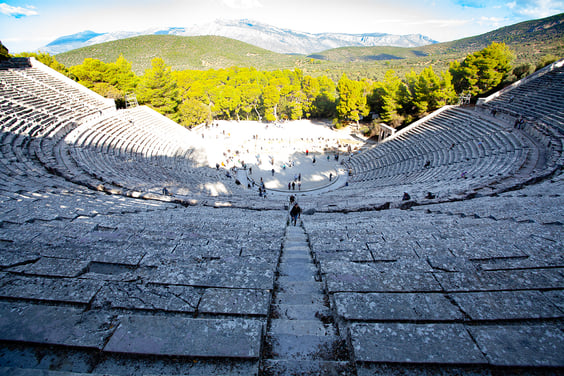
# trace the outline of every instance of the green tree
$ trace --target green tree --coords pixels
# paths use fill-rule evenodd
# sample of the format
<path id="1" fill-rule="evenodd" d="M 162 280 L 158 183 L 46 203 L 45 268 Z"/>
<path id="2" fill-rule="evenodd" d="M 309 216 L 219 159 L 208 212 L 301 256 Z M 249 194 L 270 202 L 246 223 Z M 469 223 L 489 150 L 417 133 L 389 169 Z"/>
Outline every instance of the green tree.
<path id="1" fill-rule="evenodd" d="M 351 80 L 347 78 L 346 74 L 343 74 L 337 85 L 337 90 L 339 95 L 336 109 L 338 118 L 343 121 L 350 120 L 354 121 L 358 124 L 361 116 L 365 116 L 370 112 L 366 102 L 366 97 L 364 94 L 364 85 L 360 82 Z"/>
<path id="2" fill-rule="evenodd" d="M 452 102 L 456 99 L 456 93 L 452 81 L 452 75 L 448 72 L 443 72 L 440 77 L 434 72 L 432 66 L 428 66 L 418 75 L 412 71 L 405 76 L 407 80 L 412 99 L 412 103 L 416 110 L 417 115 L 423 115 Z"/>
<path id="3" fill-rule="evenodd" d="M 6 60 L 10 59 L 9 51 L 8 50 L 0 41 L 0 61 Z"/>
<path id="4" fill-rule="evenodd" d="M 176 121 L 178 118 L 177 109 L 179 102 L 177 85 L 171 72 L 171 68 L 166 66 L 163 58 L 154 58 L 151 62 L 151 68 L 147 69 L 141 79 L 136 91 L 138 101 L 142 104 L 146 104 L 160 113 L 167 116 Z"/>
<path id="5" fill-rule="evenodd" d="M 305 76 L 303 80 L 302 86 L 302 90 L 304 95 L 303 111 L 305 112 L 305 116 L 308 118 L 315 112 L 314 103 L 316 99 L 320 94 L 320 87 L 319 82 L 317 79 L 310 76 Z"/>
<path id="6" fill-rule="evenodd" d="M 403 103 L 406 102 L 405 97 L 407 92 L 405 85 L 393 70 L 388 70 L 385 75 L 384 80 L 376 82 L 373 87 L 372 93 L 367 99 L 372 110 L 379 114 L 380 118 L 385 122 L 394 127 L 396 127 L 400 125 L 403 119 L 401 114 L 403 110 Z"/>
<path id="7" fill-rule="evenodd" d="M 319 118 L 334 118 L 336 115 L 336 103 L 337 99 L 336 90 L 336 86 L 333 80 L 332 80 L 326 76 L 317 77 L 317 81 L 319 85 L 319 93 L 312 104 L 312 117 Z"/>
<path id="8" fill-rule="evenodd" d="M 253 83 L 247 83 L 240 86 L 241 111 L 246 115 L 246 119 L 249 120 L 251 114 L 254 110 L 260 122 L 261 118 L 262 118 L 257 108 L 260 103 L 260 98 L 262 93 L 259 84 L 255 82 Z"/>
<path id="9" fill-rule="evenodd" d="M 277 109 L 280 98 L 280 93 L 278 87 L 274 85 L 270 84 L 263 89 L 262 96 L 262 104 L 264 111 L 264 116 L 267 121 L 274 121 L 278 120 Z"/>
<path id="10" fill-rule="evenodd" d="M 462 63 L 455 61 L 450 64 L 449 70 L 452 75 L 455 89 L 458 93 L 467 92 L 474 96 L 485 93 L 495 88 L 503 82 L 512 69 L 511 64 L 513 57 L 511 50 L 503 43 L 499 43 L 493 42 L 490 46 L 467 56 Z"/>
<path id="11" fill-rule="evenodd" d="M 211 121 L 211 111 L 209 107 L 195 99 L 188 99 L 179 105 L 180 119 L 181 124 L 187 127 L 191 127 L 207 122 Z"/>

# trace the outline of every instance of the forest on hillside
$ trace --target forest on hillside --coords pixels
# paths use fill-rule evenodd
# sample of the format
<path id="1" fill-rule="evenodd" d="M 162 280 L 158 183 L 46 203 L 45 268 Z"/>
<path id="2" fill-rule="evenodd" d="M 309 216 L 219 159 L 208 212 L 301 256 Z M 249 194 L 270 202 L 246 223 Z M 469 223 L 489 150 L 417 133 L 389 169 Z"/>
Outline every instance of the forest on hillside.
<path id="1" fill-rule="evenodd" d="M 452 61 L 447 71 L 435 72 L 431 64 L 418 73 L 412 71 L 401 77 L 393 70 L 388 70 L 382 80 L 361 79 L 353 81 L 344 74 L 336 82 L 324 75 L 316 77 L 305 75 L 300 69 L 267 71 L 235 67 L 223 69 L 173 71 L 159 56 L 151 60 L 151 67 L 139 76 L 134 73 L 130 63 L 122 55 L 113 63 L 107 63 L 87 57 L 82 64 L 67 68 L 50 55 L 44 53 L 24 55 L 34 56 L 40 61 L 72 78 L 85 86 L 106 97 L 115 99 L 119 108 L 125 106 L 125 95 L 134 93 L 140 105 L 146 105 L 186 127 L 190 127 L 211 122 L 215 119 L 272 121 L 311 118 L 333 119 L 337 128 L 352 122 L 357 123 L 370 114 L 377 115 L 374 122 L 366 122 L 365 133 L 375 132 L 380 121 L 397 128 L 411 122 L 445 105 L 457 103 L 460 94 L 469 94 L 474 98 L 479 95 L 484 95 L 525 76 L 558 58 L 551 56 L 545 57 L 535 65 L 528 64 L 512 67 L 513 53 L 505 44 L 494 42 L 482 50 L 469 54 L 461 61 Z"/>

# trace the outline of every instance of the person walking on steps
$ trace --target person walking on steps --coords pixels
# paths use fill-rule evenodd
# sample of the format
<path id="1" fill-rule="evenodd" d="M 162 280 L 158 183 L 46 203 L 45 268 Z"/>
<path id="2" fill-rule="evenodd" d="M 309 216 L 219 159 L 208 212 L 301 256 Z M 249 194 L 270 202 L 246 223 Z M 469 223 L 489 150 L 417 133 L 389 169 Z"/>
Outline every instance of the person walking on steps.
<path id="1" fill-rule="evenodd" d="M 292 221 L 293 225 L 296 226 L 297 220 L 300 219 L 301 213 L 302 211 L 297 202 L 296 202 L 292 208 L 290 212 L 290 214 Z"/>

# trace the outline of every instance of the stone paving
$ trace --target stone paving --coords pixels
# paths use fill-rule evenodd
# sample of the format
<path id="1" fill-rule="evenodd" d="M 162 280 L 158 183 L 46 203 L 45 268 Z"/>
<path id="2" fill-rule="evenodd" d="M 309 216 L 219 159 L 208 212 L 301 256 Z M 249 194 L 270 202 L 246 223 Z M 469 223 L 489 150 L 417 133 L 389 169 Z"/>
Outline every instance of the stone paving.
<path id="1" fill-rule="evenodd" d="M 562 206 L 553 206 L 550 211 L 543 199 L 532 200 L 525 208 L 517 205 L 519 198 L 509 193 L 498 198 L 495 206 L 489 197 L 473 200 L 416 207 L 408 211 L 393 209 L 383 211 L 342 214 L 317 213 L 304 221 L 316 260 L 321 269 L 341 333 L 348 333 L 359 375 L 386 372 L 393 374 L 407 371 L 433 373 L 434 367 L 451 372 L 490 374 L 496 370 L 534 372 L 530 367 L 547 367 L 554 370 L 564 367 L 564 344 L 562 303 L 564 283 L 564 231 L 561 220 L 563 213 Z M 552 199 L 558 202 L 562 186 L 558 177 L 552 184 Z M 518 191 L 522 197 L 539 191 L 534 186 Z M 545 221 L 545 216 L 531 215 L 542 210 L 555 220 Z M 498 214 L 482 217 L 487 209 Z M 468 367 L 465 371 L 457 370 L 460 365 Z"/>

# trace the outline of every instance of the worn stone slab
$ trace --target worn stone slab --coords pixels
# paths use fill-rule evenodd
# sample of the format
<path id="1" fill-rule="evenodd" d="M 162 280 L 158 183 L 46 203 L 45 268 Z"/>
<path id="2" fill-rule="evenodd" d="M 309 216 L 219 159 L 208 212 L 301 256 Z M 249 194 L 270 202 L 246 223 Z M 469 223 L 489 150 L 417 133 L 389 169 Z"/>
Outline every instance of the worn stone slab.
<path id="1" fill-rule="evenodd" d="M 72 307 L 58 307 L 17 303 L 8 303 L 0 302 L 0 339 L 6 341 L 16 341 L 54 345 L 70 346 L 101 349 L 107 338 L 113 331 L 113 323 L 109 314 L 93 312 L 84 312 L 80 309 Z"/>
<path id="2" fill-rule="evenodd" d="M 56 277 L 75 277 L 85 272 L 87 268 L 89 261 L 85 260 L 80 260 L 45 257 L 41 257 L 39 260 L 33 263 L 14 267 L 8 269 L 9 271 L 29 275 L 47 276 Z"/>
<path id="3" fill-rule="evenodd" d="M 337 293 L 333 295 L 337 311 L 339 315 L 347 320 L 355 320 L 359 321 L 372 320 L 384 321 L 389 320 L 459 320 L 464 318 L 462 312 L 443 295 L 435 293 L 370 293 L 363 294 L 357 293 Z"/>
<path id="4" fill-rule="evenodd" d="M 172 284 L 205 287 L 241 288 L 246 289 L 272 289 L 274 281 L 274 265 L 268 263 L 261 259 L 256 259 L 247 258 L 243 259 L 223 260 L 215 260 L 194 264 L 166 265 L 159 267 L 157 271 L 150 276 L 149 282 L 160 284 Z"/>
<path id="5" fill-rule="evenodd" d="M 0 278 L 0 296 L 4 298 L 9 298 L 16 299 L 18 298 L 73 303 L 88 304 L 103 284 L 103 282 L 90 280 L 61 278 L 49 278 L 30 276 L 25 276 L 6 274 L 2 274 Z"/>
<path id="6" fill-rule="evenodd" d="M 203 294 L 197 310 L 202 313 L 254 315 L 267 316 L 271 298 L 271 290 L 230 289 L 208 288 Z"/>
<path id="7" fill-rule="evenodd" d="M 542 293 L 556 306 L 564 313 L 564 290 L 552 290 L 554 291 L 548 291 Z"/>
<path id="8" fill-rule="evenodd" d="M 120 325 L 110 339 L 104 350 L 110 352 L 152 355 L 201 357 L 258 358 L 260 354 L 260 344 L 264 321 L 249 319 L 197 319 L 178 317 L 148 316 L 127 316 L 121 319 Z"/>
<path id="9" fill-rule="evenodd" d="M 397 270 L 391 269 L 387 271 L 377 271 L 373 269 L 365 268 L 363 264 L 358 264 L 358 270 L 339 273 L 335 272 L 326 275 L 325 279 L 329 292 L 344 292 L 348 291 L 353 292 L 425 292 L 442 291 L 441 287 L 434 278 L 431 273 L 419 273 L 408 270 L 397 269 Z"/>
<path id="10" fill-rule="evenodd" d="M 39 253 L 34 251 L 30 249 L 21 249 L 10 245 L 9 249 L 4 248 L 0 250 L 0 267 L 6 268 L 18 265 L 19 264 L 24 264 L 37 261 L 40 257 Z M 0 246 L 2 245 L 0 242 Z"/>
<path id="11" fill-rule="evenodd" d="M 434 273 L 437 279 L 445 291 L 460 292 L 503 290 L 518 290 L 531 289 L 533 290 L 555 288 L 564 288 L 564 277 L 559 269 L 528 269 L 526 270 L 481 271 L 472 272 L 440 273 Z"/>
<path id="12" fill-rule="evenodd" d="M 491 364 L 501 366 L 547 366 L 560 367 L 564 366 L 564 334 L 558 325 L 550 324 L 523 324 L 519 325 L 497 325 L 473 326 L 468 329 Z"/>
<path id="13" fill-rule="evenodd" d="M 462 363 L 466 364 L 485 363 L 484 357 L 462 324 L 404 324 L 392 323 L 388 324 L 376 323 L 353 323 L 350 327 L 350 333 L 355 356 L 357 361 L 368 362 L 415 363 Z"/>
<path id="14" fill-rule="evenodd" d="M 554 267 L 564 268 L 564 255 L 560 252 L 550 253 L 540 252 L 530 257 L 510 258 L 487 260 L 479 261 L 479 269 L 486 271 L 520 269 L 549 268 L 556 268 Z"/>
<path id="15" fill-rule="evenodd" d="M 383 242 L 367 242 L 368 249 L 369 249 L 374 259 L 378 261 L 394 261 L 400 258 L 404 258 L 417 257 L 416 253 L 412 247 L 402 246 L 397 246 L 395 243 Z"/>
<path id="16" fill-rule="evenodd" d="M 0 374 L 4 376 L 39 376 L 37 375 L 46 376 L 82 376 L 86 373 L 67 372 L 63 371 L 57 371 L 30 369 L 18 368 L 4 367 L 0 367 Z M 89 373 L 90 376 L 102 376 L 102 374 L 96 373 Z"/>
<path id="17" fill-rule="evenodd" d="M 259 364 L 258 360 L 229 359 L 225 358 L 219 359 L 209 359 L 201 358 L 190 360 L 184 359 L 160 357 L 160 358 L 139 359 L 138 357 L 125 357 L 120 354 L 107 354 L 98 361 L 94 369 L 95 376 L 99 374 L 106 376 L 129 375 L 137 375 L 138 373 L 143 376 L 185 375 L 196 376 L 224 375 L 227 376 L 246 376 L 259 374 Z"/>
<path id="18" fill-rule="evenodd" d="M 113 308 L 137 310 L 161 311 L 191 313 L 195 311 L 202 293 L 199 289 L 188 286 L 175 286 L 147 285 L 134 282 L 107 282 L 97 294 L 92 304 L 96 308 Z"/>
<path id="19" fill-rule="evenodd" d="M 467 259 L 460 257 L 451 256 L 445 255 L 439 256 L 431 256 L 427 257 L 427 261 L 432 268 L 436 271 L 441 272 L 453 272 L 476 271 L 476 265 L 471 262 Z"/>
<path id="20" fill-rule="evenodd" d="M 564 313 L 559 310 L 552 302 L 539 291 L 497 291 L 495 292 L 483 292 L 461 293 L 449 294 L 452 298 L 471 319 L 478 320 L 528 319 L 539 318 L 551 318 L 562 317 Z"/>

